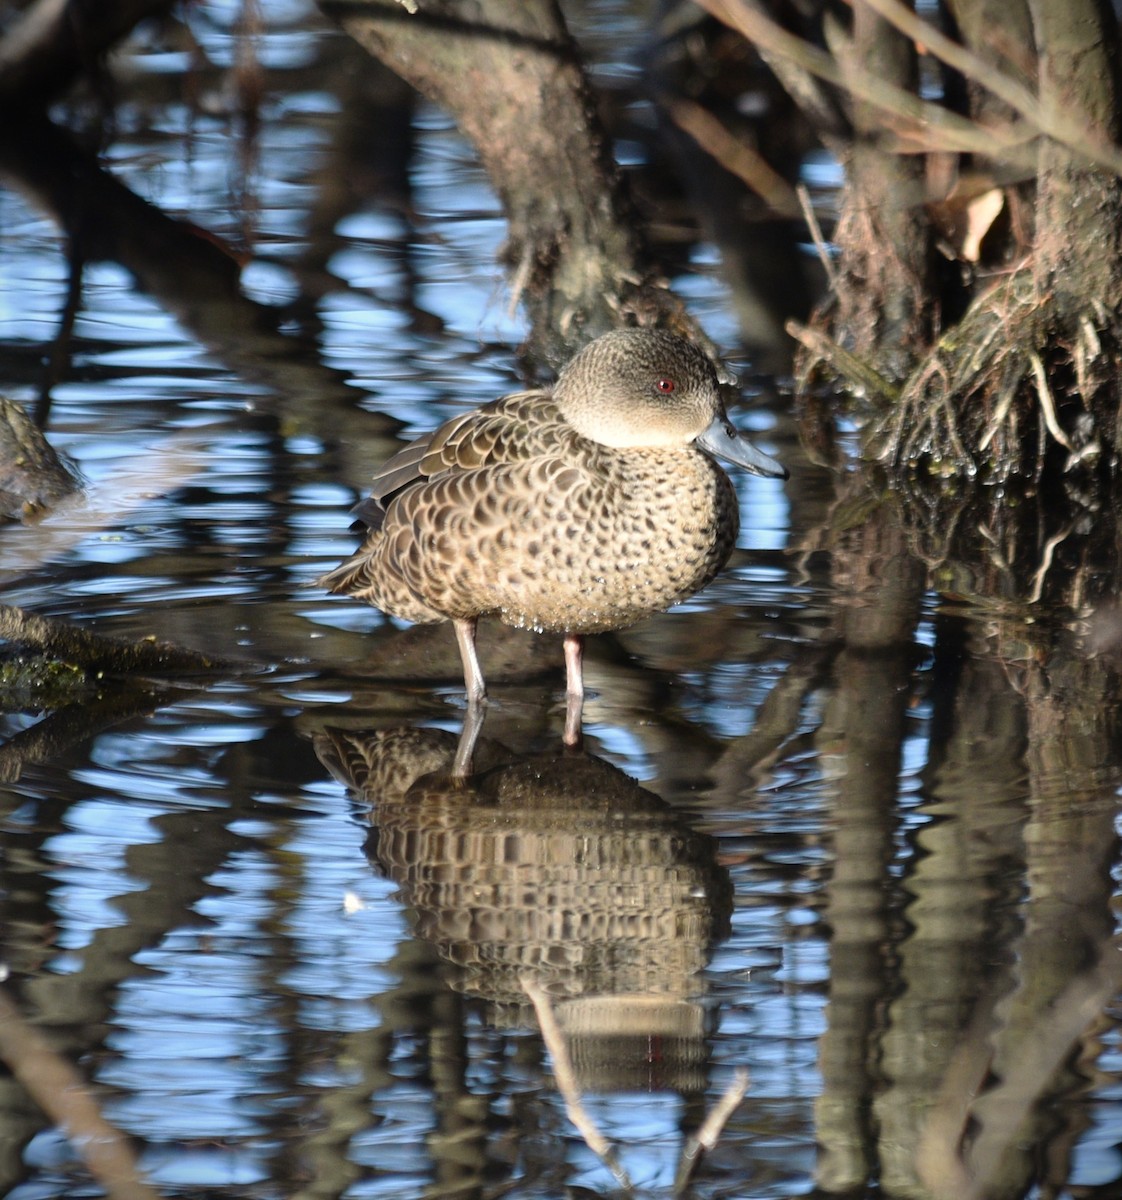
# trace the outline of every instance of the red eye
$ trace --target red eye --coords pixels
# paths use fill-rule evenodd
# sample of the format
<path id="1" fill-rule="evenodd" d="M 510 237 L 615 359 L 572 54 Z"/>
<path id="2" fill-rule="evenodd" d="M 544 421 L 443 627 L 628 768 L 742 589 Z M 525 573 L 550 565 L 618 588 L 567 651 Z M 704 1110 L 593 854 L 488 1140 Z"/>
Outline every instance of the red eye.
<path id="1" fill-rule="evenodd" d="M 667 377 L 663 377 L 658 380 L 656 384 L 656 389 L 663 394 L 671 394 L 675 389 L 676 385 L 674 380 Z"/>

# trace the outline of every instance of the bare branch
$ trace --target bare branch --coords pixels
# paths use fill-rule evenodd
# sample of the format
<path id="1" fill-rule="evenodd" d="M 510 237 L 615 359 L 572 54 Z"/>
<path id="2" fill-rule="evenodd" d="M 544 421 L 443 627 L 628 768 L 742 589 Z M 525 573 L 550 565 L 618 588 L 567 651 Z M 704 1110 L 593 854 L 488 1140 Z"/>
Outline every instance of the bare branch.
<path id="1" fill-rule="evenodd" d="M 748 1087 L 749 1077 L 747 1070 L 740 1067 L 735 1073 L 728 1086 L 696 1133 L 689 1139 L 683 1149 L 675 1183 L 674 1192 L 676 1196 L 683 1193 L 693 1173 L 705 1152 L 710 1151 L 716 1146 L 726 1123 L 743 1099 Z"/>
<path id="2" fill-rule="evenodd" d="M 1046 136 L 1122 177 L 1122 148 L 1089 136 L 1086 121 L 1070 119 L 1060 112 L 1047 113 L 1033 92 L 997 69 L 965 47 L 949 38 L 898 0 L 860 0 L 904 34 L 922 44 L 928 52 L 991 92 Z"/>
<path id="3" fill-rule="evenodd" d="M 567 1116 L 589 1147 L 602 1161 L 614 1177 L 618 1185 L 628 1192 L 633 1191 L 633 1185 L 625 1169 L 619 1161 L 611 1142 L 598 1128 L 583 1106 L 564 1035 L 557 1022 L 547 993 L 532 979 L 524 976 L 521 981 L 523 989 L 534 1005 L 543 1039 L 552 1061 L 555 1080 L 566 1107 Z"/>
<path id="4" fill-rule="evenodd" d="M 804 184 L 800 184 L 797 189 L 797 196 L 803 216 L 810 233 L 829 285 L 830 291 L 836 294 L 839 284 L 838 272 L 813 208 L 809 192 Z"/>
<path id="5" fill-rule="evenodd" d="M 776 213 L 785 217 L 799 216 L 800 211 L 799 200 L 794 190 L 754 148 L 732 135 L 708 109 L 698 103 L 680 98 L 667 101 L 667 111 L 676 125 L 690 136 L 722 166 L 740 179 Z"/>
<path id="6" fill-rule="evenodd" d="M 909 149 L 929 149 L 937 142 L 941 149 L 980 154 L 1030 164 L 1030 156 L 1025 145 L 1037 131 L 1026 127 L 984 128 L 935 104 L 922 100 L 907 90 L 860 73 L 843 71 L 832 55 L 787 31 L 743 0 L 696 0 L 706 10 L 762 49 L 791 59 L 804 70 L 850 92 L 855 96 L 902 122 L 904 128 L 895 132 L 909 143 Z"/>

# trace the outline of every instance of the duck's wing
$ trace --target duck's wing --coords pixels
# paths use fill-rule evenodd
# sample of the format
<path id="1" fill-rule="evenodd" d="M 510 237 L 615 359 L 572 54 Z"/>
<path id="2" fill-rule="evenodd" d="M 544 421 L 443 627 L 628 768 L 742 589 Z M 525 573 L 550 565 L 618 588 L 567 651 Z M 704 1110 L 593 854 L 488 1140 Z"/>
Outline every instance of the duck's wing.
<path id="1" fill-rule="evenodd" d="M 453 418 L 392 456 L 373 476 L 370 495 L 353 508 L 353 514 L 375 530 L 381 527 L 387 507 L 394 496 L 418 481 L 449 472 L 470 470 L 500 463 L 522 461 L 559 450 L 576 435 L 558 411 L 548 392 L 527 391 L 512 394 Z"/>

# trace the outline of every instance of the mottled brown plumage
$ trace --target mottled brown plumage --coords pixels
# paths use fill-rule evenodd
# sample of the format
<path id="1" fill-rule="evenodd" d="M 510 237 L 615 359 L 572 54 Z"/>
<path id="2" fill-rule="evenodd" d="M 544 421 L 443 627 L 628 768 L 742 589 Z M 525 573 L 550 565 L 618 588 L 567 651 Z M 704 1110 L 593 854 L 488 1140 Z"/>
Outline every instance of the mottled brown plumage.
<path id="1" fill-rule="evenodd" d="M 624 627 L 688 597 L 712 579 L 731 553 L 738 531 L 738 506 L 732 483 L 711 455 L 719 454 L 760 475 L 786 476 L 783 468 L 736 433 L 723 410 L 714 366 L 695 346 L 666 332 L 634 329 L 607 333 L 582 350 L 562 372 L 554 389 L 516 393 L 454 418 L 393 456 L 375 476 L 371 495 L 355 509 L 371 530 L 360 551 L 321 581 L 331 590 L 367 601 L 388 613 L 416 622 L 454 621 L 459 639 L 469 697 L 482 698 L 483 682 L 474 651 L 474 622 L 492 614 L 511 625 L 566 634 L 569 693 L 581 693 L 579 635 Z"/>

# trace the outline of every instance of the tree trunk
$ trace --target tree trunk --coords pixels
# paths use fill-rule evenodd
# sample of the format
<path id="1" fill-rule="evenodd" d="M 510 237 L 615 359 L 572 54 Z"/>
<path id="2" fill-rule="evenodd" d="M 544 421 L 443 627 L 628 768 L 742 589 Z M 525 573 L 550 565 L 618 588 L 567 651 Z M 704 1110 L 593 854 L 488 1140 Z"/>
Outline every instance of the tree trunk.
<path id="1" fill-rule="evenodd" d="M 584 341 L 621 323 L 621 308 L 638 301 L 657 310 L 673 308 L 668 292 L 636 299 L 646 251 L 623 190 L 573 44 L 555 0 L 421 0 L 408 6 L 393 0 L 322 0 L 322 7 L 360 43 L 454 117 L 460 130 L 472 141 L 501 200 L 510 226 L 505 254 L 515 298 L 526 304 L 540 349 L 556 359 Z"/>
<path id="2" fill-rule="evenodd" d="M 1037 91 L 1037 65 L 1032 19 L 1026 0 L 946 0 L 947 9 L 962 42 L 976 57 L 1001 76 L 1014 81 L 1031 94 Z M 995 186 L 1003 187 L 1005 210 L 980 240 L 977 248 L 980 261 L 1000 266 L 1018 260 L 1033 240 L 1035 189 L 1031 176 L 1014 172 L 997 157 L 978 156 L 969 164 L 975 169 L 976 187 Z M 983 127 L 997 128 L 1016 123 L 1018 115 L 1007 103 L 993 94 L 981 79 L 959 79 L 953 72 L 945 72 L 949 91 L 962 90 L 963 111 Z"/>
<path id="3" fill-rule="evenodd" d="M 1041 139 L 1037 184 L 1037 242 L 1033 273 L 1040 293 L 1058 292 L 1081 308 L 1098 300 L 1115 306 L 1119 292 L 1119 264 L 1122 245 L 1122 190 L 1116 177 L 1047 138 Z M 1116 142 L 1119 130 L 1118 102 L 1119 96 L 1117 24 L 1110 4 L 1099 0 L 1071 0 L 1061 5 L 1051 0 L 1030 0 L 1038 55 L 1040 105 L 1046 119 L 1056 112 L 1075 117 L 1084 125 L 1089 142 Z"/>
<path id="4" fill-rule="evenodd" d="M 861 101 L 854 102 L 852 115 L 854 138 L 846 165 L 846 181 L 835 239 L 839 252 L 839 281 L 833 325 L 835 338 L 859 356 L 872 359 L 888 378 L 903 380 L 921 350 L 930 343 L 935 313 L 933 280 L 932 231 L 924 209 L 924 166 L 921 156 L 896 153 L 885 144 L 883 121 L 878 111 Z M 912 44 L 860 2 L 855 5 L 850 39 L 835 38 L 835 54 L 845 74 L 863 73 L 910 91 L 916 87 L 916 57 Z"/>

